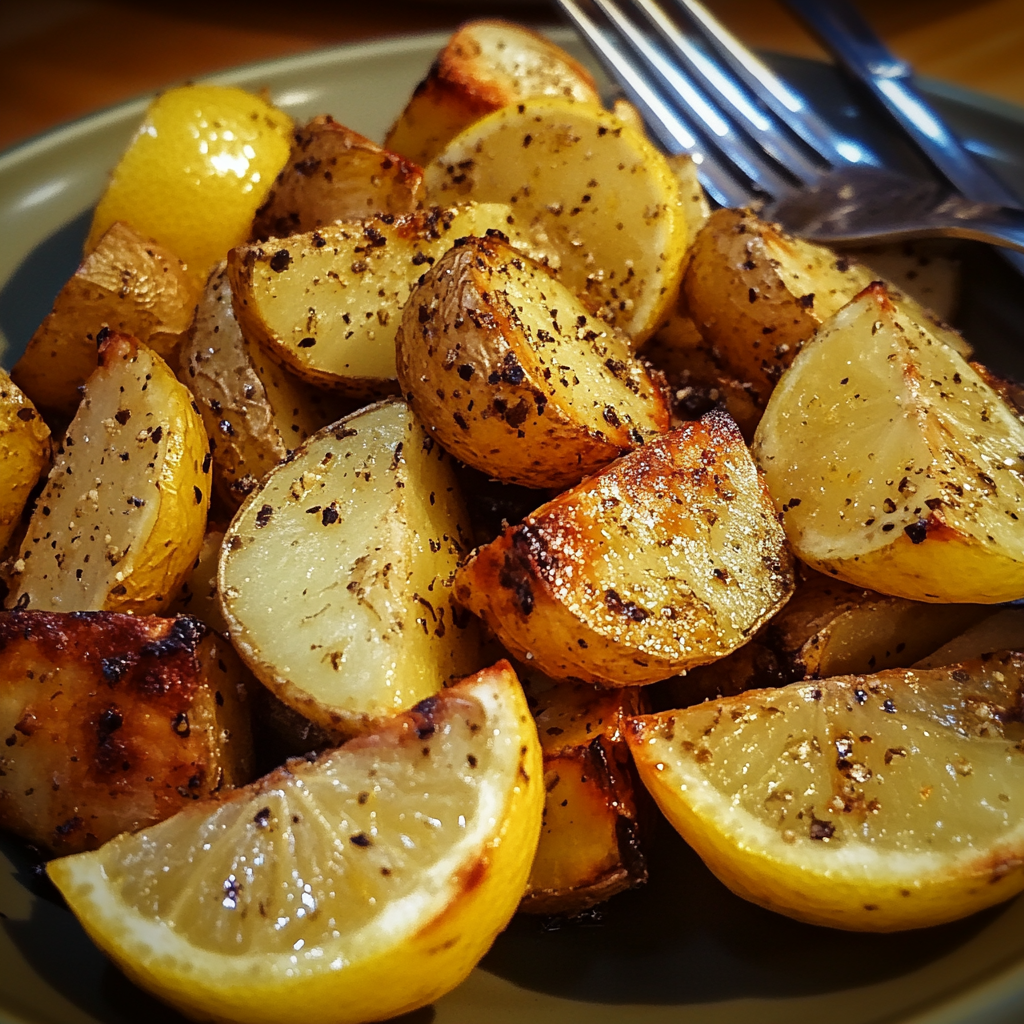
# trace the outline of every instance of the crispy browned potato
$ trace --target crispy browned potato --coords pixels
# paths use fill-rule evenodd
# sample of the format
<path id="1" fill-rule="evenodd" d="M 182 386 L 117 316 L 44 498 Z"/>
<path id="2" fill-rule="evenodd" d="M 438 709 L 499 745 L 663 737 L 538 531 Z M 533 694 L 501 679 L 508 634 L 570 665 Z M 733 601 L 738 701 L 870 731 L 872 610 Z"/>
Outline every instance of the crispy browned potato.
<path id="1" fill-rule="evenodd" d="M 192 618 L 165 619 L 109 613 L 0 612 L 0 735 L 6 739 L 0 755 L 0 825 L 56 855 L 96 848 L 119 833 L 162 821 L 192 801 L 247 782 L 252 776 L 252 751 L 247 700 L 239 661 L 228 643 Z"/>
<path id="2" fill-rule="evenodd" d="M 894 304 L 880 284 L 872 285 L 830 320 L 803 349 L 773 394 L 752 446 L 796 555 L 811 566 L 852 583 L 911 600 L 990 604 L 1024 598 L 1024 425 L 960 355 Z"/>
<path id="3" fill-rule="evenodd" d="M 641 713 L 641 691 L 631 687 L 603 690 L 584 685 L 557 684 L 519 665 L 517 669 L 535 718 L 543 749 L 546 797 L 543 828 L 529 883 L 519 910 L 532 913 L 578 913 L 626 889 L 639 886 L 647 880 L 647 865 L 642 848 L 638 804 L 643 790 L 636 786 L 623 726 L 627 717 Z"/>
<path id="4" fill-rule="evenodd" d="M 261 240 L 307 232 L 336 222 L 358 220 L 378 214 L 400 215 L 410 213 L 416 208 L 423 174 L 422 168 L 335 121 L 330 115 L 320 115 L 295 131 L 292 151 L 288 162 L 277 178 L 265 203 L 257 212 L 253 226 L 253 239 Z"/>
<path id="5" fill-rule="evenodd" d="M 136 337 L 163 357 L 174 362 L 179 343 L 192 322 L 197 298 L 196 290 L 182 262 L 162 246 L 137 234 L 129 225 L 117 221 L 105 233 L 55 299 L 53 310 L 38 328 L 12 372 L 12 377 L 38 407 L 68 418 L 75 413 L 81 396 L 78 389 L 97 366 L 97 337 L 102 327 Z"/>
<path id="6" fill-rule="evenodd" d="M 11 380 L 4 370 L 0 367 L 0 554 L 4 550 L 20 523 L 22 514 L 33 488 L 49 466 L 51 457 L 50 431 L 33 404 Z"/>
<path id="7" fill-rule="evenodd" d="M 312 433 L 345 413 L 337 400 L 293 377 L 268 357 L 258 344 L 247 342 L 235 318 L 226 266 L 223 262 L 211 275 L 199 303 L 195 321 L 180 353 L 180 378 L 191 390 L 212 442 L 214 479 L 219 495 L 234 510 L 266 474 Z"/>
<path id="8" fill-rule="evenodd" d="M 482 19 L 463 24 L 443 49 L 385 139 L 385 146 L 422 165 L 434 157 L 465 127 L 490 112 L 517 100 L 544 95 L 564 96 L 597 104 L 601 101 L 591 74 L 565 51 L 537 33 L 520 25 L 494 19 Z"/>
<path id="9" fill-rule="evenodd" d="M 484 619 L 507 648 L 551 677 L 614 686 L 650 683 L 722 657 L 746 642 L 787 600 L 793 588 L 792 562 L 769 496 L 735 424 L 723 413 L 713 412 L 696 422 L 653 440 L 547 504 L 473 554 L 456 576 L 455 598 Z"/>
<path id="10" fill-rule="evenodd" d="M 166 608 L 190 571 L 202 545 L 210 497 L 210 444 L 189 392 L 158 355 L 129 336 L 104 332 L 98 351 L 100 364 L 87 381 L 82 403 L 63 438 L 11 570 L 9 607 L 54 611 L 124 611 L 150 615 Z"/>
<path id="11" fill-rule="evenodd" d="M 683 284 L 686 307 L 704 338 L 713 345 L 728 374 L 753 385 L 762 408 L 778 379 L 816 329 L 879 275 L 851 257 L 838 255 L 830 249 L 789 236 L 777 226 L 763 221 L 749 210 L 721 209 L 712 214 L 692 245 Z M 913 319 L 923 323 L 934 336 L 967 356 L 969 348 L 958 333 L 927 312 L 918 302 L 891 286 L 892 299 Z"/>
<path id="12" fill-rule="evenodd" d="M 669 412 L 659 381 L 632 355 L 627 339 L 590 314 L 565 286 L 498 236 L 462 239 L 423 277 L 407 303 L 395 343 L 398 380 L 415 412 L 453 455 L 500 480 L 539 488 L 568 486 L 669 428 Z"/>
<path id="13" fill-rule="evenodd" d="M 333 226 L 270 244 L 242 246 L 229 253 L 228 266 L 235 313 L 245 337 L 261 345 L 305 381 L 355 397 L 381 396 L 397 391 L 395 367 L 395 336 L 405 302 L 420 277 L 460 236 L 483 234 L 490 229 L 511 230 L 511 208 L 502 204 L 469 204 L 393 218 L 371 218 L 360 222 Z"/>

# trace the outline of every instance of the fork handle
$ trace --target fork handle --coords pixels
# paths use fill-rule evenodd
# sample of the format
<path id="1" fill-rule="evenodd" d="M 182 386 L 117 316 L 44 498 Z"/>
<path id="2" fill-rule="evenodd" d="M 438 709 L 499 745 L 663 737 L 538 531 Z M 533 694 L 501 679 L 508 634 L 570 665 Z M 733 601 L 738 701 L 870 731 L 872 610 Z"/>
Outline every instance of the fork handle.
<path id="1" fill-rule="evenodd" d="M 866 86 L 886 108 L 955 188 L 970 200 L 1007 206 L 1021 206 L 1021 200 L 965 148 L 914 85 L 911 67 L 892 53 L 847 0 L 784 0 L 787 4 L 818 37 L 848 71 Z"/>

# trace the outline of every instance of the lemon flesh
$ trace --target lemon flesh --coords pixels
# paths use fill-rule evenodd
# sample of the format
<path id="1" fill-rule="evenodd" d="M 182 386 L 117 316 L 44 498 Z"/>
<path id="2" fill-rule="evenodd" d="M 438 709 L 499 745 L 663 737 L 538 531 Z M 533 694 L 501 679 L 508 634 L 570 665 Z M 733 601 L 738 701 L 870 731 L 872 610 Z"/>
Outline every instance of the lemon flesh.
<path id="1" fill-rule="evenodd" d="M 382 1019 L 429 1003 L 463 980 L 508 921 L 525 889 L 540 830 L 544 793 L 539 740 L 521 688 L 509 664 L 500 662 L 383 724 L 379 732 L 353 741 L 310 762 L 299 759 L 221 801 L 201 803 L 152 828 L 116 839 L 97 851 L 50 862 L 48 872 L 91 937 L 133 980 L 192 1016 L 224 1021 L 340 1024 Z"/>
<path id="2" fill-rule="evenodd" d="M 256 96 L 234 87 L 190 85 L 170 90 L 153 101 L 140 128 L 112 174 L 112 178 L 97 207 L 85 248 L 89 253 L 113 222 L 125 221 L 139 233 L 162 244 L 187 264 L 187 270 L 198 286 L 204 285 L 209 270 L 233 247 L 247 240 L 254 215 L 290 154 L 292 120 Z"/>
<path id="3" fill-rule="evenodd" d="M 892 670 L 872 676 L 848 676 L 750 692 L 681 710 L 630 720 L 629 741 L 640 775 L 670 821 L 716 875 L 741 897 L 801 920 L 845 929 L 886 931 L 940 924 L 1007 899 L 1024 889 L 1024 726 L 1021 722 L 1024 653 L 1004 654 L 929 672 Z"/>

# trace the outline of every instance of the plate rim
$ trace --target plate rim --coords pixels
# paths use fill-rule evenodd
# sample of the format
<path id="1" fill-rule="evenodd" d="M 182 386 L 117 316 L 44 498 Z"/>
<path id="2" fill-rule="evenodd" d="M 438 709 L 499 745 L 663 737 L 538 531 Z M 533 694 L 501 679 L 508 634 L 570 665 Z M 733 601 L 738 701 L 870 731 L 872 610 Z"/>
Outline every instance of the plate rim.
<path id="1" fill-rule="evenodd" d="M 340 62 L 377 59 L 439 49 L 451 36 L 451 30 L 440 30 L 384 36 L 311 49 L 267 59 L 246 62 L 187 79 L 180 79 L 57 124 L 0 150 L 0 180 L 22 162 L 41 157 L 67 143 L 137 114 L 140 119 L 153 96 L 184 82 L 231 85 L 262 74 L 284 75 L 331 67 Z M 976 982 L 953 995 L 911 1011 L 910 1017 L 899 1014 L 888 1019 L 894 1024 L 982 1024 L 1005 1011 L 1024 1010 L 1024 958 L 1018 959 L 977 978 Z M 922 75 L 916 81 L 925 94 L 968 106 L 1009 122 L 1024 131 L 1024 106 L 962 85 Z M 580 38 L 569 25 L 532 25 L 557 43 L 577 42 Z M 26 1017 L 0 1003 L 0 1024 L 38 1024 L 38 1017 Z M 768 57 L 819 65 L 829 63 L 816 58 L 768 50 L 762 52 Z"/>

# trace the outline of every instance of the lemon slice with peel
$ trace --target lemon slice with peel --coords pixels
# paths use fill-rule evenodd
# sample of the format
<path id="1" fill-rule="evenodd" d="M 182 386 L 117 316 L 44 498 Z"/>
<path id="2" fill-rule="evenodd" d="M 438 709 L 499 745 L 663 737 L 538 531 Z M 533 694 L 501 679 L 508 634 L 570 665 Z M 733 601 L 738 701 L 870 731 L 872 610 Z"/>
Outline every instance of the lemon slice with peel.
<path id="1" fill-rule="evenodd" d="M 48 872 L 91 937 L 131 979 L 191 1016 L 220 1021 L 341 1024 L 382 1019 L 427 1004 L 459 984 L 512 916 L 524 891 L 540 832 L 544 793 L 539 740 L 521 688 L 509 664 L 500 662 L 383 724 L 377 733 L 359 738 L 310 762 L 299 759 L 218 802 L 201 802 L 154 827 L 118 838 L 96 851 L 50 862 Z"/>
<path id="2" fill-rule="evenodd" d="M 886 931 L 927 926 L 959 918 L 1008 898 L 1024 889 L 1024 726 L 1021 719 L 1024 678 L 1024 653 L 1005 653 L 947 668 L 927 671 L 886 671 L 873 676 L 847 676 L 758 691 L 630 721 L 629 742 L 641 777 L 670 821 L 716 875 L 739 896 L 801 920 L 845 929 Z"/>

